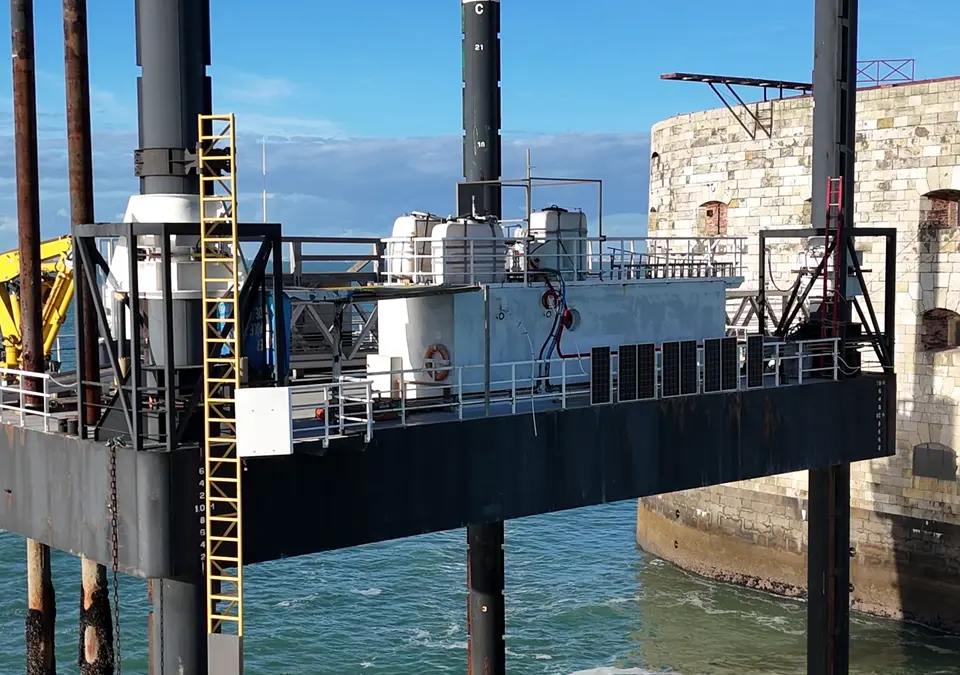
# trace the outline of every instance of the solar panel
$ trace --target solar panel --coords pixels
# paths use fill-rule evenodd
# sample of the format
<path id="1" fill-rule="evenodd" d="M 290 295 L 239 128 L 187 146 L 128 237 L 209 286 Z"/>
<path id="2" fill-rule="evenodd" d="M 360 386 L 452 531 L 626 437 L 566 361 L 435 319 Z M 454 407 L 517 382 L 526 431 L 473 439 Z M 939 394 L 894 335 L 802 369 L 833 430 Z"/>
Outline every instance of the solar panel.
<path id="1" fill-rule="evenodd" d="M 638 345 L 619 345 L 618 350 L 618 401 L 633 401 L 637 399 L 637 363 Z"/>
<path id="2" fill-rule="evenodd" d="M 611 352 L 609 347 L 592 347 L 591 352 L 591 379 L 590 384 L 591 404 L 594 405 L 611 403 L 612 398 L 611 385 Z"/>
<path id="3" fill-rule="evenodd" d="M 699 391 L 697 355 L 698 351 L 698 344 L 696 340 L 686 340 L 680 342 L 680 393 L 684 395 L 697 394 Z"/>
<path id="4" fill-rule="evenodd" d="M 664 342 L 661 348 L 661 376 L 662 380 L 661 387 L 662 395 L 665 397 L 680 395 L 680 342 Z"/>
<path id="5" fill-rule="evenodd" d="M 736 336 L 727 338 L 722 338 L 721 349 L 721 365 L 720 369 L 721 377 L 721 388 L 723 391 L 738 390 L 739 374 L 738 343 Z"/>
<path id="6" fill-rule="evenodd" d="M 721 390 L 721 338 L 704 339 L 704 392 L 716 392 Z"/>
<path id="7" fill-rule="evenodd" d="M 747 338 L 747 357 L 746 361 L 747 377 L 747 387 L 752 388 L 763 387 L 763 367 L 764 335 L 752 335 Z"/>
<path id="8" fill-rule="evenodd" d="M 637 398 L 640 400 L 648 400 L 656 397 L 656 365 L 655 361 L 656 357 L 655 344 L 651 343 L 637 345 Z"/>

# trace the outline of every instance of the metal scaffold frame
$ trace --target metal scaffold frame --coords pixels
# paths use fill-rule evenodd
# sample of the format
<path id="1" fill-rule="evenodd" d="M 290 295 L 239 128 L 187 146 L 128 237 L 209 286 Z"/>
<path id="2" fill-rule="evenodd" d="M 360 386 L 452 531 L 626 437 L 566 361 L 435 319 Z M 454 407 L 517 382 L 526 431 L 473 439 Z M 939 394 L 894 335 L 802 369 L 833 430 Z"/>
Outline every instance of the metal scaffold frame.
<path id="1" fill-rule="evenodd" d="M 238 241 L 235 156 L 236 146 L 235 119 L 233 114 L 198 116 L 199 134 L 198 167 L 201 185 L 200 234 L 204 361 L 204 488 L 205 524 L 203 528 L 206 581 L 208 634 L 221 633 L 226 625 L 234 624 L 238 638 L 243 635 L 241 467 L 237 451 L 235 408 L 235 393 L 240 384 L 240 300 L 238 270 L 240 253 Z"/>

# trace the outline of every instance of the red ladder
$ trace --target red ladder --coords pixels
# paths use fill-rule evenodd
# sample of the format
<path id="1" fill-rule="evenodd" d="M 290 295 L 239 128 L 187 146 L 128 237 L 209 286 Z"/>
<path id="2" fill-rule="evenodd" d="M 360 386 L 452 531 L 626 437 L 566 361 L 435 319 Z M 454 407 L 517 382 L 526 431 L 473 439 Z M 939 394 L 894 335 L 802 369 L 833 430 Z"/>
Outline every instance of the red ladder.
<path id="1" fill-rule="evenodd" d="M 830 338 L 839 336 L 839 306 L 843 299 L 839 295 L 840 275 L 846 273 L 846 246 L 842 237 L 843 225 L 842 199 L 843 195 L 843 177 L 829 177 L 827 184 L 826 203 L 827 213 L 824 242 L 825 250 L 825 257 L 823 273 L 823 290 L 821 308 L 821 337 Z"/>

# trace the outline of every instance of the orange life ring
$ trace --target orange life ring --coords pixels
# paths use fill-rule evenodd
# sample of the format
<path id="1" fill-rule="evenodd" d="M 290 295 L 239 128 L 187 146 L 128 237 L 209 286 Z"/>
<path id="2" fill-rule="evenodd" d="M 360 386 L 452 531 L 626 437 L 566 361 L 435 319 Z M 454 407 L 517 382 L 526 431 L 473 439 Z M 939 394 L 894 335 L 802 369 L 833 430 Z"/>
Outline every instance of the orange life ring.
<path id="1" fill-rule="evenodd" d="M 441 360 L 449 364 L 450 359 L 448 349 L 442 344 L 437 343 L 429 346 L 426 351 L 424 357 L 424 362 L 432 362 L 437 360 Z M 433 379 L 438 382 L 445 380 L 449 375 L 450 369 L 440 370 L 434 369 L 430 374 Z"/>

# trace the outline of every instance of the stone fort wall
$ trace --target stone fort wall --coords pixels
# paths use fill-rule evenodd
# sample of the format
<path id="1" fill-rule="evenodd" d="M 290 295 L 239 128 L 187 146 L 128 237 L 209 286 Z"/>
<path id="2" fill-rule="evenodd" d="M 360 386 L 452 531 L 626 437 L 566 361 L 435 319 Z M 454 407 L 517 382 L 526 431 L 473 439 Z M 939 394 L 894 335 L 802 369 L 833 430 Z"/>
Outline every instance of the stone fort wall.
<path id="1" fill-rule="evenodd" d="M 852 572 L 854 608 L 960 629 L 960 499 L 955 448 L 960 447 L 957 404 L 960 399 L 960 243 L 957 212 L 960 199 L 960 80 L 950 79 L 859 90 L 857 104 L 855 224 L 898 227 L 896 298 L 896 367 L 898 375 L 897 455 L 852 466 Z M 739 118 L 725 108 L 680 115 L 656 124 L 652 129 L 649 227 L 651 236 L 749 236 L 745 289 L 757 288 L 758 229 L 809 225 L 811 205 L 812 98 L 799 97 L 750 105 L 750 114 L 741 108 Z M 788 594 L 803 594 L 805 579 L 807 472 L 802 472 L 640 500 L 637 540 L 647 550 L 704 574 Z M 768 243 L 769 274 L 775 287 L 787 290 L 810 251 L 815 259 L 818 241 L 776 240 Z M 858 241 L 873 303 L 883 312 L 883 240 Z M 810 420 L 810 443 L 816 443 L 816 420 Z"/>

